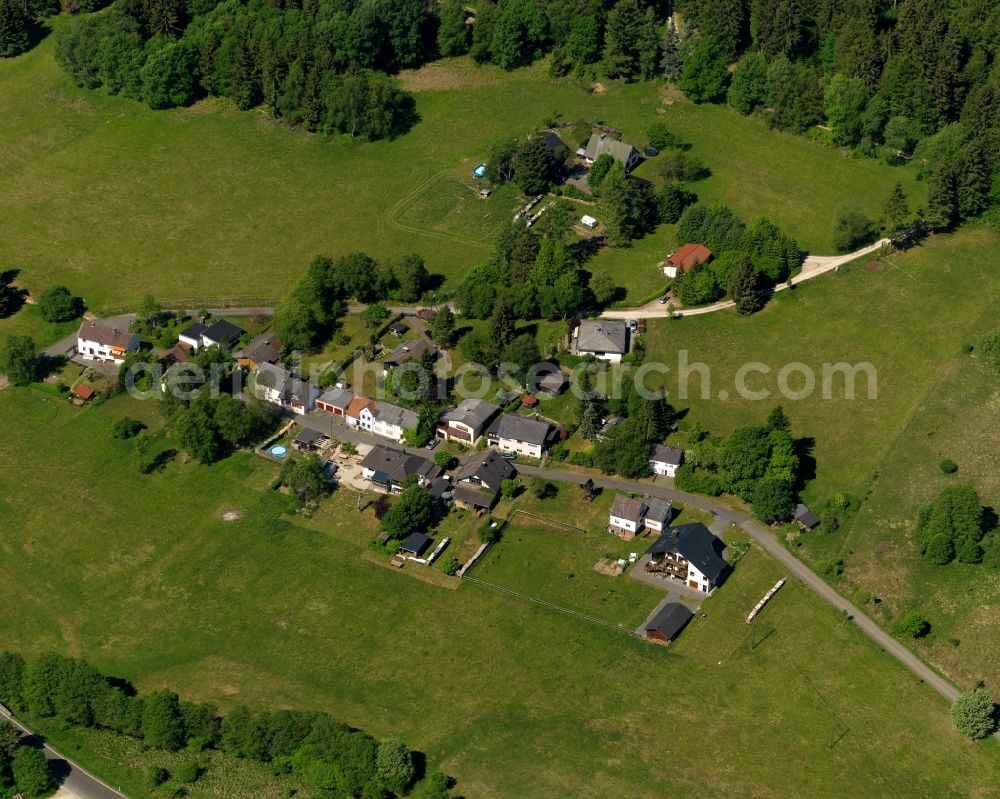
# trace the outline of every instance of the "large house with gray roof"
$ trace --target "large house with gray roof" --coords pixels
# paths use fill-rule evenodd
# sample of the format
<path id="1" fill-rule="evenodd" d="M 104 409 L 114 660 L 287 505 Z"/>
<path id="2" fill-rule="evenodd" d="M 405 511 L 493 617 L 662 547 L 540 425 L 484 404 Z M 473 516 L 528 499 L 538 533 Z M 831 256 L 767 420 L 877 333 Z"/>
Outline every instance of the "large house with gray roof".
<path id="1" fill-rule="evenodd" d="M 138 350 L 140 343 L 139 336 L 124 329 L 120 329 L 101 320 L 89 320 L 83 322 L 78 331 L 76 352 L 78 356 L 87 360 L 110 361 L 117 364 L 123 363 L 128 353 Z"/>
<path id="2" fill-rule="evenodd" d="M 723 555 L 726 545 L 702 523 L 690 523 L 667 528 L 646 551 L 649 558 L 644 567 L 646 572 L 681 581 L 690 588 L 707 593 L 714 589 L 728 568 Z"/>
<path id="3" fill-rule="evenodd" d="M 455 440 L 468 446 L 475 446 L 487 430 L 489 423 L 500 410 L 499 406 L 481 399 L 465 399 L 457 407 L 445 413 L 438 422 L 436 434 L 439 438 L 447 440 Z"/>
<path id="4" fill-rule="evenodd" d="M 581 356 L 591 355 L 599 359 L 618 363 L 629 350 L 629 329 L 625 322 L 616 320 L 598 319 L 582 320 L 573 332 L 572 347 L 573 354 Z"/>
<path id="5" fill-rule="evenodd" d="M 634 146 L 613 138 L 603 133 L 593 133 L 584 149 L 583 156 L 588 165 L 592 165 L 595 160 L 602 154 L 607 154 L 623 165 L 626 171 L 631 171 L 640 163 L 641 156 Z"/>
<path id="6" fill-rule="evenodd" d="M 301 379 L 279 364 L 264 363 L 258 368 L 255 384 L 255 394 L 261 399 L 299 414 L 304 414 L 313 410 L 319 391 L 310 381 Z"/>
<path id="7" fill-rule="evenodd" d="M 497 447 L 502 451 L 515 453 L 538 459 L 542 457 L 555 428 L 549 423 L 516 414 L 509 413 L 501 416 L 492 423 L 487 432 L 487 440 L 489 445 Z"/>
<path id="8" fill-rule="evenodd" d="M 396 494 L 402 492 L 405 481 L 409 478 L 415 476 L 421 485 L 426 485 L 440 477 L 442 470 L 432 461 L 421 456 L 410 454 L 404 451 L 382 445 L 378 445 L 373 447 L 361 462 L 362 476 L 369 481 L 374 489 L 387 493 Z"/>

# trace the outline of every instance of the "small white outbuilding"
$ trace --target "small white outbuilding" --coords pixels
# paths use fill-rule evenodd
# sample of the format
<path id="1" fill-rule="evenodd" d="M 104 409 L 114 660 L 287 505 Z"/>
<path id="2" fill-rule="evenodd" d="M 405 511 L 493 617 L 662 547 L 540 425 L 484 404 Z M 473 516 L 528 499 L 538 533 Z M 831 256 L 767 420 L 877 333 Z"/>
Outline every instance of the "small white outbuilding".
<path id="1" fill-rule="evenodd" d="M 587 228 L 592 230 L 596 228 L 599 222 L 594 218 L 588 215 L 584 215 L 580 220 L 582 224 Z"/>

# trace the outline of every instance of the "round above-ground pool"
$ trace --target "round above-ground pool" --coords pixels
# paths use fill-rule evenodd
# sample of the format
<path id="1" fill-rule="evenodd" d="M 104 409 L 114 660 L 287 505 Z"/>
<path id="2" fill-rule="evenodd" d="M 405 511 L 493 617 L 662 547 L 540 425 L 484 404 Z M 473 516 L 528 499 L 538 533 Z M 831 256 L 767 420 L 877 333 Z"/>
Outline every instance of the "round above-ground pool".
<path id="1" fill-rule="evenodd" d="M 268 452 L 273 456 L 279 458 L 283 458 L 287 455 L 288 451 L 287 447 L 279 445 L 275 445 Z"/>

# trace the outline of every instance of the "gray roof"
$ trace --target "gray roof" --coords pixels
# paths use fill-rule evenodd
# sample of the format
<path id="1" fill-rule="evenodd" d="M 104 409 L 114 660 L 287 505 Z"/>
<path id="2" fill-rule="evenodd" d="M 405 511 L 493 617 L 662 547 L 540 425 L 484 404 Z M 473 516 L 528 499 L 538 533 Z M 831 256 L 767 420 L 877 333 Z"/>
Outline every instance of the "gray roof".
<path id="1" fill-rule="evenodd" d="M 516 414 L 508 413 L 499 417 L 491 426 L 489 430 L 489 435 L 507 439 L 511 439 L 531 444 L 544 445 L 553 429 L 551 424 Z"/>
<path id="2" fill-rule="evenodd" d="M 399 366 L 412 360 L 420 360 L 425 351 L 431 352 L 436 358 L 440 350 L 436 345 L 424 338 L 420 338 L 404 342 L 395 348 L 382 362 L 386 369 L 395 366 Z"/>
<path id="3" fill-rule="evenodd" d="M 452 486 L 450 480 L 444 477 L 438 477 L 431 481 L 428 487 L 428 493 L 431 499 L 441 499 L 444 494 L 452 492 Z"/>
<path id="4" fill-rule="evenodd" d="M 514 479 L 517 475 L 517 470 L 510 462 L 500 457 L 496 452 L 491 451 L 470 461 L 457 477 L 458 481 L 465 481 L 471 478 L 477 479 L 482 484 L 493 491 L 499 490 L 502 481 L 506 479 Z"/>
<path id="5" fill-rule="evenodd" d="M 281 365 L 269 363 L 262 363 L 257 372 L 257 385 L 275 389 L 284 400 L 306 400 L 313 388 L 309 381 L 301 379 L 297 377 Z"/>
<path id="6" fill-rule="evenodd" d="M 417 426 L 419 419 L 418 414 L 410 410 L 388 403 L 378 402 L 373 414 L 375 420 L 388 424 L 400 427 L 404 429 L 411 429 Z"/>
<path id="7" fill-rule="evenodd" d="M 282 342 L 274 333 L 266 332 L 257 335 L 244 347 L 234 354 L 234 358 L 251 360 L 257 363 L 273 362 L 279 357 L 283 349 Z"/>
<path id="8" fill-rule="evenodd" d="M 652 453 L 650 457 L 650 461 L 662 462 L 673 465 L 680 465 L 683 458 L 683 450 L 680 448 L 667 446 L 660 444 L 655 444 Z"/>
<path id="9" fill-rule="evenodd" d="M 671 501 L 655 497 L 647 497 L 646 502 L 648 509 L 645 515 L 646 519 L 657 523 L 662 526 L 668 524 L 672 515 L 672 505 Z"/>
<path id="10" fill-rule="evenodd" d="M 496 393 L 496 400 L 505 405 L 517 399 L 519 395 L 514 392 L 501 389 Z"/>
<path id="11" fill-rule="evenodd" d="M 623 495 L 616 495 L 611 508 L 610 514 L 616 517 L 637 523 L 643 518 L 648 507 L 645 503 L 638 499 L 627 497 Z"/>
<path id="12" fill-rule="evenodd" d="M 127 348 L 133 340 L 134 334 L 107 324 L 101 320 L 83 321 L 78 332 L 78 338 L 107 346 L 119 347 L 123 349 Z"/>
<path id="13" fill-rule="evenodd" d="M 225 319 L 220 319 L 207 327 L 201 334 L 206 340 L 227 346 L 238 340 L 245 332 L 241 327 Z"/>
<path id="14" fill-rule="evenodd" d="M 479 507 L 489 509 L 493 501 L 494 495 L 470 486 L 458 486 L 453 489 L 452 495 L 455 500 L 464 502 L 474 507 Z"/>
<path id="15" fill-rule="evenodd" d="M 424 552 L 431 543 L 431 539 L 423 533 L 415 532 L 409 535 L 400 545 L 400 551 L 411 552 L 418 556 Z"/>
<path id="16" fill-rule="evenodd" d="M 325 437 L 321 432 L 311 428 L 303 428 L 296 436 L 295 441 L 302 444 L 313 444 Z"/>
<path id="17" fill-rule="evenodd" d="M 688 607 L 676 602 L 670 602 L 661 607 L 651 619 L 646 622 L 643 628 L 646 632 L 655 631 L 661 633 L 666 639 L 671 640 L 680 632 L 693 617 L 694 613 Z"/>
<path id="18" fill-rule="evenodd" d="M 334 407 L 345 409 L 349 406 L 354 397 L 353 393 L 344 389 L 335 388 L 327 391 L 319 397 L 319 401 Z"/>
<path id="19" fill-rule="evenodd" d="M 799 503 L 796 508 L 795 512 L 794 521 L 795 521 L 811 529 L 817 526 L 821 523 L 820 517 L 809 509 L 806 505 Z"/>
<path id="20" fill-rule="evenodd" d="M 570 150 L 565 143 L 556 133 L 549 131 L 544 134 L 543 140 L 547 148 L 551 151 L 556 151 L 560 149 Z"/>
<path id="21" fill-rule="evenodd" d="M 427 480 L 432 480 L 440 475 L 442 471 L 431 461 L 418 455 L 412 455 L 401 450 L 381 445 L 376 445 L 361 462 L 362 468 L 371 470 L 375 472 L 384 472 L 395 483 L 401 483 L 409 476 L 416 475 Z"/>
<path id="22" fill-rule="evenodd" d="M 200 323 L 193 323 L 183 330 L 179 335 L 188 338 L 200 341 L 201 336 L 207 329 L 207 325 Z"/>
<path id="23" fill-rule="evenodd" d="M 701 571 L 708 579 L 713 581 L 721 575 L 727 565 L 722 555 L 726 545 L 718 538 L 702 523 L 690 523 L 669 528 L 662 533 L 646 552 L 651 555 L 670 553 L 677 553 Z"/>
<path id="24" fill-rule="evenodd" d="M 595 160 L 601 154 L 610 154 L 615 160 L 624 164 L 629 160 L 631 153 L 636 149 L 631 145 L 600 133 L 593 133 L 585 149 L 585 157 L 590 160 Z"/>
<path id="25" fill-rule="evenodd" d="M 581 321 L 578 329 L 577 350 L 583 352 L 606 352 L 624 354 L 627 350 L 628 327 L 624 321 L 600 319 Z"/>
<path id="26" fill-rule="evenodd" d="M 560 393 L 570 381 L 560 370 L 555 372 L 549 372 L 536 381 L 536 388 L 554 394 Z"/>
<path id="27" fill-rule="evenodd" d="M 442 416 L 443 421 L 460 423 L 478 431 L 500 410 L 499 406 L 481 399 L 465 399 L 457 407 L 449 411 Z"/>

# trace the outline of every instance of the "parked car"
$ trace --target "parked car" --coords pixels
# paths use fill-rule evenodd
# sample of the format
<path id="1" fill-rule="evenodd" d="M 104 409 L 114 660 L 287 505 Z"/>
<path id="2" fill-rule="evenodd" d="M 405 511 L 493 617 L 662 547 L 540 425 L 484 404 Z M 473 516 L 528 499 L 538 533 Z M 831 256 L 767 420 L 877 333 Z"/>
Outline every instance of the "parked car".
<path id="1" fill-rule="evenodd" d="M 668 293 L 660 297 L 658 301 L 660 305 L 665 305 L 670 299 L 670 294 Z"/>
<path id="2" fill-rule="evenodd" d="M 507 461 L 515 461 L 517 458 L 517 454 L 512 452 L 502 452 L 500 456 L 503 459 Z"/>
<path id="3" fill-rule="evenodd" d="M 628 324 L 631 331 L 636 331 L 638 327 L 638 323 L 637 320 L 633 319 L 629 320 Z"/>
<path id="4" fill-rule="evenodd" d="M 432 437 L 427 443 L 424 447 L 427 450 L 432 450 L 436 448 L 440 442 L 440 439 L 436 437 Z"/>

